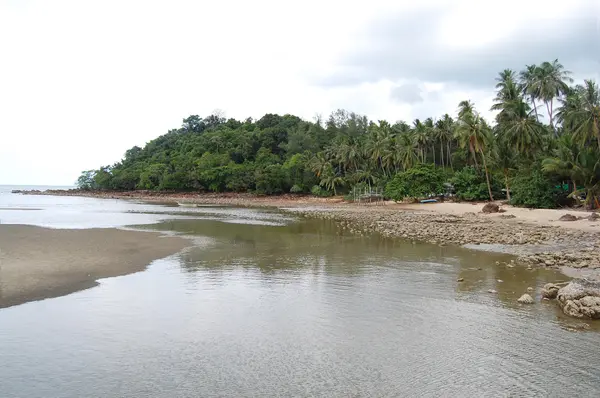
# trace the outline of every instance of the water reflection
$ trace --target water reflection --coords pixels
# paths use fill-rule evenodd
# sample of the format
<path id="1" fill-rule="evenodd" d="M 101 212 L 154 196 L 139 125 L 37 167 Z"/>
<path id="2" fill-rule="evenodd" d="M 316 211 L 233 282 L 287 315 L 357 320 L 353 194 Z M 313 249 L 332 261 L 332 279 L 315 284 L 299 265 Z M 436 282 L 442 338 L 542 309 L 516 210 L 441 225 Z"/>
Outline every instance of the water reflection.
<path id="1" fill-rule="evenodd" d="M 295 223 L 281 222 L 275 212 L 249 218 L 274 221 L 278 225 L 234 224 L 211 219 L 172 219 L 153 226 L 137 226 L 193 236 L 197 246 L 179 255 L 155 262 L 147 272 L 102 281 L 100 287 L 64 297 L 0 310 L 0 353 L 9 367 L 0 367 L 0 387 L 3 397 L 127 396 L 131 397 L 222 396 L 597 396 L 600 392 L 600 360 L 593 348 L 598 342 L 597 323 L 584 333 L 572 333 L 566 329 L 573 321 L 560 316 L 552 303 L 521 306 L 515 300 L 530 287 L 537 289 L 545 283 L 565 278 L 553 271 L 507 267 L 510 257 L 452 247 L 420 245 L 375 237 L 357 237 L 337 228 L 334 222 L 310 220 Z M 223 220 L 246 219 L 242 211 L 221 216 Z"/>

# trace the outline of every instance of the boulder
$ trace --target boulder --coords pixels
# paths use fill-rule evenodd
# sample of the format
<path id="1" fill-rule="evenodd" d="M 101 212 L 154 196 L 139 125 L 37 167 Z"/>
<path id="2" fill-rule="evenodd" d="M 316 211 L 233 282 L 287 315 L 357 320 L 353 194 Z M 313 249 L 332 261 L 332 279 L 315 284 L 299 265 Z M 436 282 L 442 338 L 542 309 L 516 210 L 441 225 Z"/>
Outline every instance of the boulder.
<path id="1" fill-rule="evenodd" d="M 483 214 L 484 213 L 498 213 L 499 211 L 500 210 L 498 205 L 494 203 L 486 203 L 482 209 Z"/>
<path id="2" fill-rule="evenodd" d="M 577 217 L 573 215 L 569 214 L 565 214 L 559 218 L 559 221 L 576 221 L 577 219 Z"/>
<path id="3" fill-rule="evenodd" d="M 534 302 L 533 298 L 528 294 L 524 294 L 516 301 L 522 304 L 533 304 Z"/>
<path id="4" fill-rule="evenodd" d="M 578 318 L 583 318 L 600 319 L 600 281 L 593 281 L 585 279 L 574 279 L 569 284 L 558 290 L 557 297 L 557 301 L 565 314 L 571 316 Z"/>
<path id="5" fill-rule="evenodd" d="M 534 304 L 533 297 L 526 293 L 525 294 L 518 298 L 517 301 L 518 302 L 522 304 Z"/>
<path id="6" fill-rule="evenodd" d="M 558 292 L 560 288 L 561 287 L 557 285 L 552 283 L 546 283 L 541 291 L 542 298 L 553 299 L 557 297 Z"/>
<path id="7" fill-rule="evenodd" d="M 587 219 L 587 220 L 592 221 L 596 221 L 600 219 L 600 215 L 597 213 L 592 213 Z"/>

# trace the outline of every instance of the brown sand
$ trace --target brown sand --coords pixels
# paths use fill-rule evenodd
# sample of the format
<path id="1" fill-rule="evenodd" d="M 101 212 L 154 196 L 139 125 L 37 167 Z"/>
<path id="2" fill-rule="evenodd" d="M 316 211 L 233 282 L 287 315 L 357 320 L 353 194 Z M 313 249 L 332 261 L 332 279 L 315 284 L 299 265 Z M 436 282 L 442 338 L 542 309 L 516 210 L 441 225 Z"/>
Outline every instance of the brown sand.
<path id="1" fill-rule="evenodd" d="M 0 225 L 0 308 L 16 305 L 30 301 L 59 296 L 95 286 L 98 279 L 122 275 L 144 270 L 152 261 L 175 253 L 190 245 L 188 240 L 177 237 L 167 237 L 155 232 L 143 232 L 112 229 L 62 230 L 20 225 Z"/>

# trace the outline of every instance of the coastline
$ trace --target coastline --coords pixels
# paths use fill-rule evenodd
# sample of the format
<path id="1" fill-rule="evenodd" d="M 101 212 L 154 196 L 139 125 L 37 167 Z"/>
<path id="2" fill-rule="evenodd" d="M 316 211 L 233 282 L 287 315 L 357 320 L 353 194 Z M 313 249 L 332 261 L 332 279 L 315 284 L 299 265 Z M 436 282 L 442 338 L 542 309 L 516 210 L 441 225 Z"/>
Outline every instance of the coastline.
<path id="1" fill-rule="evenodd" d="M 88 229 L 82 230 L 52 229 L 26 225 L 8 225 L 0 225 L 0 309 L 32 301 L 61 296 L 96 286 L 99 279 L 129 274 L 144 270 L 152 261 L 177 253 L 190 245 L 185 238 L 166 236 L 156 232 L 135 231 L 116 229 Z"/>
<path id="2" fill-rule="evenodd" d="M 154 203 L 181 203 L 275 208 L 304 217 L 319 218 L 335 220 L 344 228 L 356 234 L 378 233 L 386 237 L 444 245 L 457 245 L 472 249 L 506 253 L 516 256 L 515 263 L 530 267 L 536 266 L 557 268 L 570 277 L 581 276 L 600 280 L 600 221 L 587 220 L 591 213 L 574 209 L 564 210 L 532 209 L 518 208 L 498 202 L 503 212 L 487 214 L 480 212 L 485 203 L 445 202 L 441 203 L 413 204 L 386 202 L 382 205 L 361 205 L 345 202 L 340 198 L 321 198 L 288 194 L 279 196 L 259 196 L 231 193 L 213 194 L 177 192 L 139 191 L 116 192 L 102 191 L 57 190 L 53 191 L 22 192 L 28 194 L 71 196 L 132 200 Z M 558 221 L 565 213 L 579 216 L 577 221 Z"/>

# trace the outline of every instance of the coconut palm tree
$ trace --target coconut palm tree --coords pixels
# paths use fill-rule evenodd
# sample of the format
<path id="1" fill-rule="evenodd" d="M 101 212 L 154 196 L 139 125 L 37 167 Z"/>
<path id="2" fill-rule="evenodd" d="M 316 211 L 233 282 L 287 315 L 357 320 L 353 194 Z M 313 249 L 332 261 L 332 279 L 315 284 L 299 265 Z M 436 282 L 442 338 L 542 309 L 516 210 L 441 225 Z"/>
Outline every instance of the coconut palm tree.
<path id="1" fill-rule="evenodd" d="M 495 101 L 491 108 L 494 111 L 500 111 L 496 117 L 497 122 L 499 123 L 507 117 L 508 108 L 510 108 L 514 103 L 522 101 L 520 93 L 520 89 L 517 83 L 515 72 L 509 69 L 504 69 L 495 80 L 498 82 L 495 87 L 496 87 L 496 96 L 494 100 Z"/>
<path id="2" fill-rule="evenodd" d="M 514 150 L 519 154 L 532 159 L 533 155 L 543 146 L 544 126 L 536 120 L 525 101 L 519 101 L 515 101 L 510 104 L 503 110 L 504 114 L 496 127 L 500 137 Z"/>
<path id="3" fill-rule="evenodd" d="M 413 123 L 413 129 L 412 133 L 413 139 L 417 146 L 419 150 L 420 158 L 421 163 L 425 163 L 425 159 L 426 149 L 428 144 L 429 138 L 427 127 L 417 118 Z"/>
<path id="4" fill-rule="evenodd" d="M 490 142 L 491 130 L 483 118 L 481 118 L 475 110 L 470 101 L 462 101 L 459 105 L 459 117 L 455 135 L 461 147 L 468 146 L 475 162 L 476 167 L 478 167 L 476 159 L 478 154 L 481 156 L 482 162 L 484 167 L 490 200 L 493 200 L 493 198 L 487 165 L 485 151 L 486 145 Z"/>
<path id="5" fill-rule="evenodd" d="M 443 141 L 446 145 L 446 155 L 445 157 L 448 165 L 452 168 L 452 159 L 450 146 L 454 135 L 454 121 L 447 113 L 435 124 L 440 133 L 440 139 L 443 147 Z"/>
<path id="6" fill-rule="evenodd" d="M 400 166 L 401 170 L 406 170 L 419 163 L 419 149 L 417 144 L 410 134 L 406 134 L 396 135 L 394 142 L 394 161 L 395 165 Z"/>
<path id="7" fill-rule="evenodd" d="M 553 103 L 554 99 L 568 93 L 569 89 L 568 83 L 574 82 L 570 76 L 571 72 L 564 69 L 564 66 L 557 61 L 557 59 L 552 62 L 545 62 L 540 65 L 539 70 L 539 93 L 540 97 L 546 106 L 549 117 L 550 126 L 554 131 Z"/>
<path id="8" fill-rule="evenodd" d="M 589 80 L 585 80 L 583 86 L 577 86 L 574 91 L 576 97 L 565 111 L 565 118 L 573 127 L 573 132 L 576 138 L 583 144 L 591 140 L 596 139 L 600 151 L 600 91 L 597 84 L 593 81 Z"/>
<path id="9" fill-rule="evenodd" d="M 534 64 L 530 65 L 526 65 L 525 70 L 521 71 L 519 75 L 521 88 L 523 95 L 527 96 L 531 100 L 535 114 L 536 119 L 539 123 L 539 115 L 537 109 L 536 100 L 540 98 L 540 70 L 538 66 Z"/>

